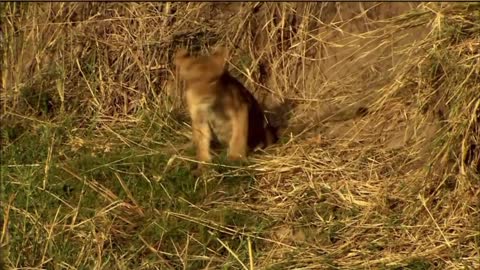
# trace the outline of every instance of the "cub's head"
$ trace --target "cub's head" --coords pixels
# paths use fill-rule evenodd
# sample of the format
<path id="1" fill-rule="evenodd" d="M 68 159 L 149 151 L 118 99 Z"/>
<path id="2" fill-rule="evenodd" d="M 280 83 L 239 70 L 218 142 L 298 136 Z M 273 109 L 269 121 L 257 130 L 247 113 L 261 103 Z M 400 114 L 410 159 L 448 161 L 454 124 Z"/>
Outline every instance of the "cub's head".
<path id="1" fill-rule="evenodd" d="M 224 47 L 219 47 L 213 51 L 210 55 L 193 56 L 188 53 L 185 49 L 178 50 L 175 54 L 174 60 L 174 64 L 177 68 L 181 78 L 187 81 L 198 81 L 207 82 L 212 81 L 221 76 L 225 72 L 226 64 L 226 60 L 228 55 L 228 51 Z"/>

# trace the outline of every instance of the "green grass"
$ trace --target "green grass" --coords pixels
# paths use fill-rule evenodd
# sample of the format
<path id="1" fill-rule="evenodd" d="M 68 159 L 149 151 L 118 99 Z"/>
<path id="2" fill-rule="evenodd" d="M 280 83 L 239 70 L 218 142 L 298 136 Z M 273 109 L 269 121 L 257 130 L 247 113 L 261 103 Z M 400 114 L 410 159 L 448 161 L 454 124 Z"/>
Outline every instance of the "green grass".
<path id="1" fill-rule="evenodd" d="M 435 265 L 435 264 L 427 259 L 421 258 L 414 258 L 410 260 L 409 260 L 405 265 L 397 267 L 385 268 L 387 269 L 398 270 L 402 269 L 411 270 L 423 270 L 434 269 Z"/>
<path id="2" fill-rule="evenodd" d="M 227 167 L 212 168 L 218 173 L 226 175 L 222 179 L 210 181 L 195 178 L 191 173 L 191 165 L 180 161 L 164 173 L 165 166 L 170 157 L 156 149 L 159 145 L 153 142 L 142 147 L 122 145 L 116 138 L 103 138 L 87 130 L 72 132 L 71 127 L 51 123 L 41 124 L 25 121 L 18 121 L 4 128 L 2 136 L 6 146 L 2 148 L 1 176 L 3 181 L 2 190 L 2 199 L 10 209 L 8 215 L 11 234 L 11 245 L 7 247 L 10 259 L 16 267 L 35 265 L 47 268 L 54 268 L 59 265 L 74 265 L 80 269 L 91 269 L 99 260 L 84 249 L 97 249 L 101 253 L 103 268 L 116 268 L 115 262 L 124 256 L 129 256 L 127 268 L 137 268 L 146 263 L 157 264 L 164 259 L 174 268 L 185 262 L 188 270 L 208 265 L 208 260 L 202 259 L 217 254 L 222 254 L 228 258 L 225 262 L 226 269 L 239 268 L 236 259 L 228 254 L 221 242 L 232 249 L 242 261 L 248 262 L 246 234 L 259 235 L 272 221 L 253 212 L 233 209 L 224 205 L 224 201 L 240 195 L 253 181 L 252 175 L 234 176 Z M 81 138 L 84 143 L 81 147 L 73 147 L 69 140 L 74 137 Z M 112 142 L 113 146 L 107 152 L 101 144 L 102 140 Z M 153 252 L 146 247 L 146 243 L 158 249 L 159 253 Z M 260 240 L 253 238 L 254 246 L 261 245 Z M 137 137 L 130 134 L 133 142 Z"/>

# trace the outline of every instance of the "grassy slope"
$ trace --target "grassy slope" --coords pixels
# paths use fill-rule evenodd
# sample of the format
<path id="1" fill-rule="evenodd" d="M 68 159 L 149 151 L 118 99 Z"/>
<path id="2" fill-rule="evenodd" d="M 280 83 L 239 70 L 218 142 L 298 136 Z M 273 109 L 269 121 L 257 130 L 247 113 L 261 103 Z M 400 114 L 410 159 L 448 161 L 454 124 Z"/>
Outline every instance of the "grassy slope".
<path id="1" fill-rule="evenodd" d="M 181 31 L 161 21 L 153 27 L 149 15 L 166 14 L 176 7 L 180 10 L 175 26 L 196 16 L 209 4 L 191 5 L 116 4 L 116 11 L 103 4 L 26 4 L 2 3 L 2 20 L 8 25 L 4 31 L 2 80 L 1 151 L 1 201 L 3 222 L 1 241 L 7 267 L 50 269 L 296 269 L 304 267 L 314 269 L 474 269 L 480 266 L 479 202 L 478 151 L 472 146 L 478 143 L 480 93 L 478 89 L 479 21 L 469 14 L 479 14 L 479 4 L 426 5 L 388 22 L 378 31 L 372 30 L 353 39 L 396 33 L 415 24 L 428 25 L 431 31 L 420 43 L 398 47 L 396 64 L 384 75 L 388 82 L 371 93 L 370 114 L 364 118 L 340 123 L 310 123 L 310 131 L 290 137 L 285 134 L 280 145 L 251 158 L 251 163 L 241 167 L 224 162 L 220 154 L 211 173 L 198 180 L 190 171 L 192 150 L 188 143 L 189 128 L 179 120 L 183 117 L 174 87 L 165 82 L 168 73 L 151 67 L 167 61 L 173 41 L 163 40 L 170 28 L 181 37 Z M 320 88 L 308 82 L 284 82 L 285 78 L 298 78 L 289 73 L 294 65 L 277 55 L 270 64 L 278 66 L 271 85 L 286 85 L 274 89 L 275 96 L 297 98 L 310 102 L 298 107 L 294 120 L 303 123 L 311 121 L 318 101 L 347 100 L 367 94 L 358 92 L 358 81 L 375 80 L 383 73 L 356 73 L 341 81 L 330 80 Z M 292 7 L 271 5 L 267 11 L 286 12 Z M 92 16 L 97 12 L 117 18 L 112 22 Z M 366 45 L 356 54 L 372 54 L 376 49 Z M 256 65 L 248 54 L 239 61 L 247 65 Z M 67 17 L 81 23 L 61 28 Z M 328 74 L 310 63 L 313 75 Z M 237 27 L 230 27 L 225 36 L 235 36 Z M 287 92 L 298 88 L 296 83 L 303 83 L 304 92 Z M 234 17 L 233 23 L 241 22 L 241 15 Z M 142 50 L 132 44 L 146 45 Z M 138 21 L 123 18 L 138 17 Z"/>

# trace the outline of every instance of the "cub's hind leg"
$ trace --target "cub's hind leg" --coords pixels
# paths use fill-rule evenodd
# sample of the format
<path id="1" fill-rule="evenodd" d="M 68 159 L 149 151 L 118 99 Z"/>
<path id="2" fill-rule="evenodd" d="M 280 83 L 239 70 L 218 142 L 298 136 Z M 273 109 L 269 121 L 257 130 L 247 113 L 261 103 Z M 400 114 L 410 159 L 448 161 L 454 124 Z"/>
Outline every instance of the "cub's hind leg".
<path id="1" fill-rule="evenodd" d="M 229 110 L 229 115 L 232 122 L 232 134 L 229 143 L 228 153 L 227 158 L 231 160 L 237 160 L 246 158 L 248 146 L 247 144 L 248 140 L 248 108 L 246 104 L 242 104 L 238 110 Z"/>

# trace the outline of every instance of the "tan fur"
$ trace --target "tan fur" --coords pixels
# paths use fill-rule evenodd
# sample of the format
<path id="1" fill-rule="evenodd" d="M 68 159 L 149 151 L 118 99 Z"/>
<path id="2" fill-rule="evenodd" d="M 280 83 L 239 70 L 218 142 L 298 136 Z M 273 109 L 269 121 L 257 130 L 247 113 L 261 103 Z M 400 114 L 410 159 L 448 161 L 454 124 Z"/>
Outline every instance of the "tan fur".
<path id="1" fill-rule="evenodd" d="M 193 56 L 189 55 L 186 50 L 182 49 L 176 52 L 174 63 L 177 67 L 179 76 L 186 82 L 186 101 L 192 121 L 193 140 L 196 146 L 197 160 L 207 162 L 211 161 L 210 148 L 211 141 L 215 139 L 224 145 L 228 145 L 228 158 L 234 160 L 246 158 L 248 151 L 258 146 L 266 147 L 277 140 L 274 128 L 266 123 L 263 112 L 258 103 L 250 92 L 237 80 L 227 72 L 226 67 L 227 50 L 223 48 L 218 48 L 211 55 Z"/>

